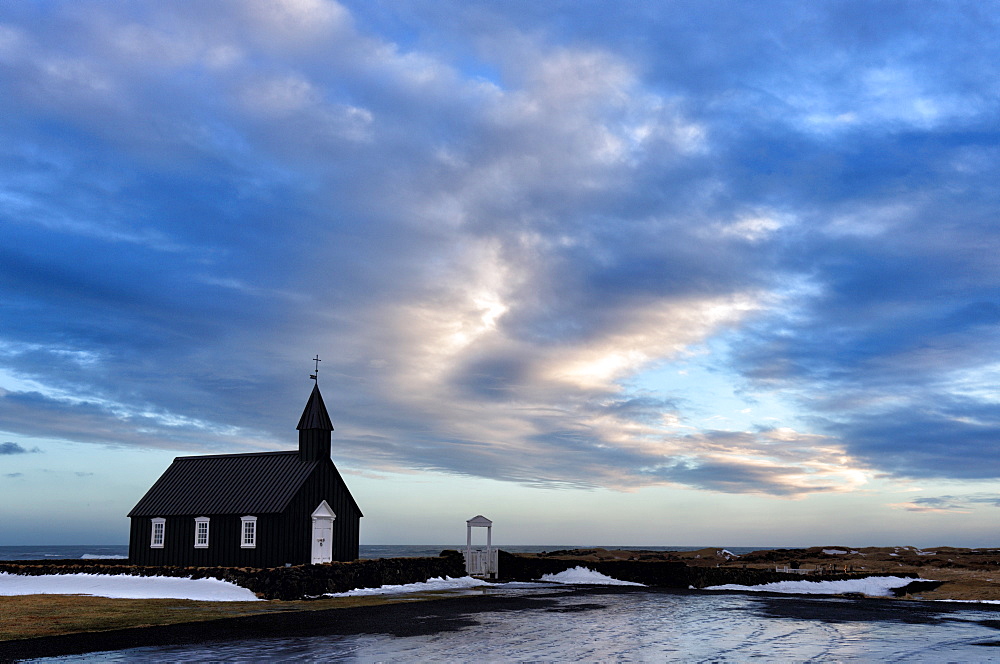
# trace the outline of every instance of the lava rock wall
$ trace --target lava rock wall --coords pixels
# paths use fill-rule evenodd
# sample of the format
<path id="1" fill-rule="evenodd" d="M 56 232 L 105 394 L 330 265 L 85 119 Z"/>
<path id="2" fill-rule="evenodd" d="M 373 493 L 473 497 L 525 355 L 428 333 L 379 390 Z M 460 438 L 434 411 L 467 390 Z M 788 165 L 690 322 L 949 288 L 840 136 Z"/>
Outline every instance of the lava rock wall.
<path id="1" fill-rule="evenodd" d="M 0 572 L 23 575 L 88 574 L 184 577 L 189 578 L 213 578 L 233 583 L 250 590 L 264 599 L 297 600 L 356 589 L 423 582 L 436 577 L 465 577 L 464 559 L 461 553 L 454 551 L 443 551 L 439 557 L 370 559 L 349 562 L 270 568 L 202 567 L 155 567 L 130 565 L 127 561 L 111 560 L 94 560 L 76 561 L 68 560 L 0 562 Z"/>
<path id="2" fill-rule="evenodd" d="M 641 561 L 619 560 L 599 561 L 579 559 L 530 557 L 507 553 L 501 550 L 498 557 L 499 575 L 501 581 L 535 581 L 547 574 L 554 574 L 577 567 L 587 568 L 618 580 L 636 582 L 652 587 L 675 588 L 701 588 L 725 584 L 754 585 L 791 580 L 824 581 L 876 576 L 895 576 L 917 578 L 915 573 L 893 573 L 865 572 L 803 575 L 756 568 L 730 567 L 697 567 L 674 561 Z"/>

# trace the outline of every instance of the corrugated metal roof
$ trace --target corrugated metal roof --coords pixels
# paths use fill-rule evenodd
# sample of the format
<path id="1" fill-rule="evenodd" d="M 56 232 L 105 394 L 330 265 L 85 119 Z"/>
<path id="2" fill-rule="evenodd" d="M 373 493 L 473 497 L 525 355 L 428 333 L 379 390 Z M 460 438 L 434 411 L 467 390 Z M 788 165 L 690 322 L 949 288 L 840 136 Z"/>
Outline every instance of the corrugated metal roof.
<path id="1" fill-rule="evenodd" d="M 297 430 L 316 429 L 330 431 L 334 431 L 333 426 L 317 384 L 314 384 L 314 387 L 297 426 Z"/>
<path id="2" fill-rule="evenodd" d="M 319 462 L 303 462 L 296 451 L 178 457 L 136 505 L 128 516 L 196 515 L 203 514 L 256 514 L 281 512 Z"/>

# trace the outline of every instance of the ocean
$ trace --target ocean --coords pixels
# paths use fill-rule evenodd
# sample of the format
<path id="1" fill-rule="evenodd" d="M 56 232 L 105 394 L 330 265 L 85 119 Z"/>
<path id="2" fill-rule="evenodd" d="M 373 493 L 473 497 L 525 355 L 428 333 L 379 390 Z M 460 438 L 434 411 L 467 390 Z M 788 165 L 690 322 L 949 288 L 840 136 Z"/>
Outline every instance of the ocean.
<path id="1" fill-rule="evenodd" d="M 0 546 L 0 561 L 19 560 L 69 559 L 100 558 L 128 558 L 128 545 L 40 545 L 38 546 Z M 438 556 L 444 549 L 465 550 L 465 544 L 447 544 L 445 545 L 361 545 L 359 553 L 360 558 L 377 558 Z M 689 551 L 707 548 L 698 546 L 633 546 L 611 545 L 510 545 L 496 544 L 493 548 L 499 548 L 512 553 L 529 553 L 580 548 L 594 548 L 600 546 L 609 549 L 636 549 L 658 551 Z M 738 555 L 751 552 L 776 547 L 722 547 Z M 482 544 L 475 548 L 483 548 Z"/>

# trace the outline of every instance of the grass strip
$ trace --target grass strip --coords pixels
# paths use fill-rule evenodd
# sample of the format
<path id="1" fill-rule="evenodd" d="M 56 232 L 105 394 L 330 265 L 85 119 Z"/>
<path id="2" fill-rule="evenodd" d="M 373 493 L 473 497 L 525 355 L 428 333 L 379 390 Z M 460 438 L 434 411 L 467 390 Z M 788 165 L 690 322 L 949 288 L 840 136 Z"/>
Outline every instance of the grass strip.
<path id="1" fill-rule="evenodd" d="M 331 598 L 302 601 L 218 602 L 166 599 L 128 599 L 108 598 L 85 595 L 29 595 L 0 597 L 0 641 L 4 641 L 79 633 L 106 631 L 130 628 L 189 623 L 244 616 L 382 605 L 414 601 L 438 599 L 454 594 L 427 592 L 408 594 L 404 596 L 374 596 Z"/>

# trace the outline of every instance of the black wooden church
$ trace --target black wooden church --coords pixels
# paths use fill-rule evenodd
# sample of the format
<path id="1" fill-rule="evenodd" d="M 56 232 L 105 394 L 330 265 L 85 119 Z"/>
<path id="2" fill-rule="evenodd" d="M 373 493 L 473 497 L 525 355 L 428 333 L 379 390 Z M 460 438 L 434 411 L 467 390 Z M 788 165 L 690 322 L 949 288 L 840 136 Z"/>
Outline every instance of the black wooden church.
<path id="1" fill-rule="evenodd" d="M 131 520 L 129 554 L 130 562 L 137 565 L 220 566 L 272 567 L 276 566 L 353 560 L 358 558 L 360 510 L 330 457 L 332 424 L 316 382 L 298 424 L 299 448 L 295 451 L 177 457 L 128 515 Z"/>

